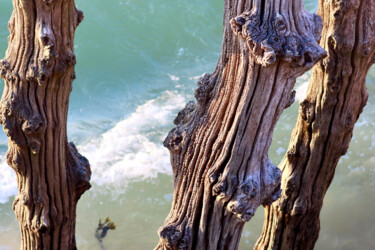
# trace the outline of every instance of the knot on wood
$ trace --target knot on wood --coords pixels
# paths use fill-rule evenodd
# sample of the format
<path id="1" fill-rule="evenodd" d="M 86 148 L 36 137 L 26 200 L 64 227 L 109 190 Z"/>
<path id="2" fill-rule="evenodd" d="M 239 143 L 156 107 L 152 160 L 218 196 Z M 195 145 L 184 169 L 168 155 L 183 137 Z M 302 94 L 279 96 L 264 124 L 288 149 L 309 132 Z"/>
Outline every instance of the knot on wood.
<path id="1" fill-rule="evenodd" d="M 357 122 L 357 119 L 356 115 L 352 112 L 354 111 L 349 111 L 346 116 L 345 118 L 345 116 L 340 120 L 340 124 L 343 129 L 347 132 L 351 133 L 354 127 L 356 120 Z"/>
<path id="2" fill-rule="evenodd" d="M 17 211 L 16 210 L 17 206 L 25 206 L 30 207 L 33 203 L 31 195 L 31 190 L 30 190 L 25 189 L 21 191 L 21 193 L 17 195 L 14 202 L 13 203 L 13 210 Z"/>
<path id="3" fill-rule="evenodd" d="M 40 116 L 40 115 L 35 113 L 31 115 L 31 118 L 28 114 L 31 112 L 22 112 L 25 114 L 20 114 L 21 117 L 23 121 L 21 127 L 26 137 L 28 146 L 29 146 L 32 153 L 34 154 L 38 154 L 40 150 L 41 142 L 40 138 L 40 133 L 44 130 L 45 126 L 45 124 L 42 120 Z"/>
<path id="4" fill-rule="evenodd" d="M 325 51 L 316 43 L 320 38 L 320 34 L 322 27 L 322 21 L 319 16 L 307 14 L 306 20 L 310 21 L 309 25 L 303 28 L 308 28 L 307 34 L 299 34 L 291 31 L 284 17 L 279 12 L 273 15 L 271 23 L 267 20 L 261 20 L 261 13 L 256 9 L 251 11 L 247 11 L 240 15 L 234 18 L 230 21 L 231 27 L 234 33 L 246 41 L 247 46 L 255 58 L 257 62 L 263 66 L 267 66 L 276 62 L 277 58 L 290 62 L 292 62 L 292 66 L 311 67 L 319 60 L 325 56 Z"/>
<path id="5" fill-rule="evenodd" d="M 284 191 L 285 196 L 288 197 L 294 192 L 297 186 L 299 181 L 296 174 L 293 173 L 291 176 L 289 176 L 287 180 L 283 191 Z"/>
<path id="6" fill-rule="evenodd" d="M 245 222 L 250 220 L 254 216 L 256 209 L 259 205 L 259 199 L 255 198 L 260 195 L 260 184 L 254 179 L 252 175 L 248 175 L 246 179 L 241 183 L 240 183 L 235 192 L 235 194 L 227 206 L 228 210 L 234 214 L 240 219 Z"/>
<path id="7" fill-rule="evenodd" d="M 354 48 L 356 41 L 356 24 L 354 16 L 356 12 L 359 7 L 359 0 L 350 0 L 346 1 L 338 1 L 333 3 L 333 7 L 331 19 L 337 19 L 331 22 L 338 24 L 340 23 L 342 25 L 335 25 L 330 36 L 334 36 L 335 40 L 335 49 L 343 54 L 348 54 L 352 52 Z M 366 18 L 371 12 L 369 13 L 365 13 L 362 15 Z M 360 36 L 359 40 L 363 40 L 362 39 L 368 36 Z M 330 44 L 330 39 L 328 39 L 328 47 Z M 363 34 L 367 34 L 364 30 Z M 351 55 L 347 55 L 349 59 Z M 373 37 L 371 34 L 369 37 Z M 357 42 L 361 43 L 360 41 Z M 329 47 L 331 49 L 333 48 Z M 330 55 L 331 58 L 331 52 Z"/>
<path id="8" fill-rule="evenodd" d="M 21 196 L 17 195 L 14 200 L 12 206 L 13 211 L 18 211 L 21 204 L 20 201 L 20 197 Z"/>
<path id="9" fill-rule="evenodd" d="M 278 200 L 281 196 L 282 191 L 280 187 L 280 185 L 278 185 L 270 195 L 270 196 L 265 199 L 264 199 L 262 204 L 263 206 L 267 206 L 271 205 L 274 201 Z"/>
<path id="10" fill-rule="evenodd" d="M 75 146 L 71 141 L 68 145 L 68 163 L 71 171 L 70 171 L 75 184 L 77 197 L 76 196 L 77 201 L 81 195 L 87 190 L 91 187 L 90 181 L 91 177 L 91 171 L 89 161 L 85 157 L 80 154 L 79 153 Z"/>
<path id="11" fill-rule="evenodd" d="M 195 99 L 196 97 L 198 103 L 202 106 L 206 106 L 204 105 L 209 101 L 211 93 L 215 85 L 215 79 L 212 78 L 210 74 L 206 73 L 197 81 L 197 87 L 195 91 Z"/>
<path id="12" fill-rule="evenodd" d="M 45 126 L 45 124 L 42 120 L 40 116 L 41 115 L 35 114 L 34 113 L 30 119 L 25 119 L 25 120 L 22 125 L 22 129 L 26 135 L 33 135 L 37 134 L 43 130 L 44 130 Z"/>
<path id="13" fill-rule="evenodd" d="M 11 71 L 11 66 L 9 62 L 5 59 L 1 59 L 3 60 L 0 60 L 0 77 L 5 80 L 8 80 L 12 74 Z"/>
<path id="14" fill-rule="evenodd" d="M 46 215 L 42 215 L 34 214 L 34 216 L 28 224 L 28 228 L 36 234 L 44 234 L 48 232 L 50 230 L 51 226 L 49 220 Z"/>
<path id="15" fill-rule="evenodd" d="M 57 73 L 61 73 L 65 72 L 68 68 L 73 67 L 76 63 L 76 56 L 72 50 L 68 48 L 63 55 L 64 56 L 60 56 L 60 60 L 57 60 L 56 63 L 55 70 Z M 75 73 L 73 69 L 73 72 L 71 76 L 71 79 L 74 80 L 75 78 Z"/>
<path id="16" fill-rule="evenodd" d="M 250 175 L 251 176 L 248 176 L 246 180 L 240 184 L 239 189 L 241 193 L 245 195 L 245 199 L 250 201 L 251 199 L 255 198 L 255 197 L 259 191 L 260 187 L 259 183 L 258 183 L 252 179 L 254 178 Z"/>
<path id="17" fill-rule="evenodd" d="M 237 200 L 229 202 L 228 205 L 228 209 L 240 219 L 244 222 L 246 222 L 250 220 L 255 214 L 256 208 L 251 207 L 247 207 L 248 203 L 245 200 L 241 199 L 242 200 Z"/>
<path id="18" fill-rule="evenodd" d="M 174 120 L 174 124 L 178 126 L 178 125 L 182 125 L 187 123 L 191 118 L 194 110 L 195 110 L 196 106 L 197 105 L 193 102 L 195 101 L 189 101 L 181 111 L 179 111 L 177 116 Z"/>
<path id="19" fill-rule="evenodd" d="M 39 154 L 40 150 L 41 142 L 39 138 L 34 137 L 31 137 L 27 138 L 28 145 L 33 155 Z"/>
<path id="20" fill-rule="evenodd" d="M 214 185 L 212 189 L 213 195 L 218 196 L 221 198 L 224 198 L 226 195 L 227 183 L 225 179 L 221 173 L 218 178 L 218 182 Z M 210 179 L 211 179 L 212 182 L 213 180 L 216 176 L 212 175 Z"/>
<path id="21" fill-rule="evenodd" d="M 331 93 L 338 94 L 340 92 L 342 83 L 342 76 L 338 74 L 337 79 L 333 79 L 333 77 L 329 77 L 326 84 Z"/>
<path id="22" fill-rule="evenodd" d="M 75 70 L 73 70 L 71 75 L 71 79 L 72 81 L 76 79 L 76 75 Z M 70 92 L 72 91 L 72 87 L 71 85 Z"/>
<path id="23" fill-rule="evenodd" d="M 177 127 L 172 129 L 168 134 L 166 138 L 163 143 L 164 147 L 168 148 L 171 152 L 177 152 L 181 149 L 183 140 L 186 135 L 186 133 L 182 127 L 181 126 L 177 126 Z"/>
<path id="24" fill-rule="evenodd" d="M 306 213 L 307 209 L 307 203 L 305 199 L 300 197 L 298 197 L 294 203 L 293 207 L 290 214 L 292 215 L 290 216 L 302 216 Z"/>
<path id="25" fill-rule="evenodd" d="M 311 125 L 315 118 L 315 107 L 313 102 L 312 104 L 309 100 L 305 99 L 304 101 L 300 103 L 300 109 L 299 109 L 301 117 L 308 125 Z"/>
<path id="26" fill-rule="evenodd" d="M 231 199 L 227 206 L 228 211 L 229 211 L 245 222 L 252 218 L 257 208 L 261 205 L 269 205 L 280 197 L 281 193 L 280 184 L 281 186 L 281 170 L 271 163 L 267 156 L 263 161 L 259 171 L 248 174 L 243 181 L 238 185 L 236 187 L 233 194 L 230 194 Z"/>
<path id="27" fill-rule="evenodd" d="M 84 15 L 83 11 L 77 9 L 76 12 L 76 19 L 77 23 L 76 26 L 78 26 L 84 19 Z"/>
<path id="28" fill-rule="evenodd" d="M 17 173 L 21 175 L 25 175 L 24 161 L 21 154 L 18 151 L 16 147 L 10 147 L 6 153 L 6 158 L 8 165 L 12 167 L 15 171 Z"/>
<path id="29" fill-rule="evenodd" d="M 368 40 L 363 40 L 365 41 L 360 42 L 359 47 L 360 48 L 359 53 L 360 51 L 359 55 L 363 57 L 369 57 L 372 53 L 374 49 L 374 45 L 375 39 L 372 39 L 372 42 Z"/>
<path id="30" fill-rule="evenodd" d="M 53 66 L 54 62 L 53 57 L 49 55 L 47 55 L 41 59 L 38 59 L 39 67 L 39 69 L 34 79 L 38 82 L 39 85 L 41 85 L 45 84 L 52 75 Z"/>
<path id="31" fill-rule="evenodd" d="M 26 108 L 21 109 L 19 98 L 16 94 L 12 92 L 10 97 L 5 98 L 1 101 L 0 106 L 0 123 L 2 124 L 4 131 L 9 138 L 16 144 L 20 146 L 25 146 L 26 142 L 20 130 L 19 125 L 22 123 L 24 115 L 26 113 Z"/>
<path id="32" fill-rule="evenodd" d="M 285 109 L 289 108 L 295 101 L 296 92 L 297 91 L 293 90 L 290 95 L 290 97 L 284 108 Z"/>
<path id="33" fill-rule="evenodd" d="M 244 200 L 245 199 L 241 199 L 239 200 L 230 201 L 227 207 L 230 212 L 237 216 L 237 218 L 245 222 L 249 221 L 255 214 L 257 205 L 255 208 L 252 203 L 250 203 Z M 250 204 L 250 208 L 249 206 Z"/>
<path id="34" fill-rule="evenodd" d="M 31 64 L 28 69 L 26 75 L 26 80 L 31 82 L 36 81 L 40 86 L 46 83 L 53 73 L 53 68 L 56 56 L 58 55 L 54 54 L 47 54 L 40 58 L 39 57 L 38 62 L 37 64 L 32 61 Z"/>
<path id="35" fill-rule="evenodd" d="M 168 225 L 169 226 L 162 227 L 159 231 L 159 235 L 161 239 L 161 244 L 165 247 L 162 249 L 188 249 L 190 244 L 190 231 L 188 228 L 184 229 L 180 226 Z"/>
<path id="36" fill-rule="evenodd" d="M 50 27 L 47 23 L 43 22 L 40 24 L 39 37 L 39 43 L 43 50 L 42 51 L 40 58 L 38 58 L 38 65 L 32 64 L 33 65 L 29 68 L 26 76 L 29 81 L 33 80 L 37 81 L 39 85 L 43 85 L 51 76 L 53 72 L 53 68 L 55 60 L 58 56 L 55 46 L 56 42 L 52 31 Z"/>

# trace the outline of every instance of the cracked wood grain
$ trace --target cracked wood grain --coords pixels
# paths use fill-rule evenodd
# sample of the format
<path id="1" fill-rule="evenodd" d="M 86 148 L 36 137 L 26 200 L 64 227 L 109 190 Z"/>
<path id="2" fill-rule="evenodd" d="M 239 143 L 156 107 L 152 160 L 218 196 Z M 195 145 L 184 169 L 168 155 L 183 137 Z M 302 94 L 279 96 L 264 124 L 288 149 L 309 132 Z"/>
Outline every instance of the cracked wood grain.
<path id="1" fill-rule="evenodd" d="M 305 10 L 301 0 L 233 0 L 226 0 L 224 4 L 224 35 L 220 59 L 214 72 L 203 76 L 198 82 L 195 94 L 198 103 L 189 102 L 175 120 L 176 127 L 168 135 L 163 144 L 170 150 L 174 181 L 174 194 L 171 210 L 163 226 L 159 229 L 160 240 L 156 249 L 237 249 L 244 223 L 250 220 L 260 205 L 269 205 L 280 196 L 281 171 L 268 159 L 268 151 L 275 125 L 283 110 L 290 105 L 294 95 L 292 91 L 297 77 L 301 75 L 327 54 L 318 44 L 322 23 L 320 17 Z"/>
<path id="2" fill-rule="evenodd" d="M 74 1 L 52 0 L 13 0 L 13 12 L 8 25 L 10 33 L 8 40 L 8 48 L 4 59 L 0 61 L 0 75 L 6 81 L 0 104 L 0 121 L 8 138 L 8 150 L 6 154 L 7 162 L 16 172 L 18 187 L 18 194 L 14 200 L 13 207 L 21 228 L 21 249 L 76 249 L 75 236 L 75 222 L 77 201 L 85 190 L 90 187 L 89 181 L 91 173 L 88 160 L 79 154 L 73 143 L 68 143 L 66 127 L 69 97 L 72 87 L 72 82 L 75 77 L 74 67 L 76 60 L 73 50 L 74 31 L 83 18 L 83 13 L 75 8 Z"/>
<path id="3" fill-rule="evenodd" d="M 265 220 L 262 234 L 254 249 L 313 249 L 319 235 L 320 224 L 319 217 L 325 194 L 334 176 L 335 169 L 341 156 L 346 154 L 353 133 L 354 125 L 367 102 L 368 96 L 365 84 L 366 75 L 370 67 L 374 62 L 375 48 L 375 2 L 370 0 L 349 0 L 345 1 L 335 0 L 320 0 L 318 13 L 322 16 L 324 21 L 321 42 L 321 46 L 328 51 L 328 57 L 314 67 L 306 98 L 300 104 L 300 110 L 297 122 L 292 134 L 287 154 L 279 167 L 283 171 L 281 187 L 283 191 L 281 198 L 270 206 L 266 207 Z"/>

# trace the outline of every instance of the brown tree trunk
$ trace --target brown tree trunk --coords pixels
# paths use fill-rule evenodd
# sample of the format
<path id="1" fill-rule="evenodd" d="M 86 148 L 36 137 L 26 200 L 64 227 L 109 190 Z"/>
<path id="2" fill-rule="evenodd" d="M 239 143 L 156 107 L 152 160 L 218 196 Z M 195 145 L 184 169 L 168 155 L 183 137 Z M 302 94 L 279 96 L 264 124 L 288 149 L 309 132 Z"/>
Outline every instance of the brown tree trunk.
<path id="1" fill-rule="evenodd" d="M 225 0 L 224 15 L 224 36 L 221 55 L 215 71 L 211 74 L 207 74 L 199 80 L 195 96 L 199 103 L 190 102 L 179 114 L 175 121 L 177 127 L 170 132 L 163 144 L 170 150 L 174 179 L 174 196 L 170 213 L 160 231 L 160 242 L 156 249 L 237 249 L 244 223 L 253 216 L 258 206 L 268 204 L 279 197 L 281 172 L 278 168 L 271 164 L 267 152 L 271 142 L 273 129 L 282 111 L 291 104 L 293 97 L 292 91 L 296 78 L 309 69 L 326 54 L 318 44 L 322 24 L 320 17 L 307 13 L 301 0 Z"/>
<path id="2" fill-rule="evenodd" d="M 313 73 L 305 100 L 300 103 L 300 112 L 296 126 L 293 131 L 288 152 L 280 166 L 283 172 L 282 179 L 282 198 L 266 208 L 265 221 L 262 234 L 254 249 L 313 249 L 319 234 L 320 223 L 319 214 L 322 207 L 324 196 L 333 178 L 336 166 L 341 156 L 346 153 L 352 136 L 354 125 L 367 101 L 368 96 L 365 85 L 366 75 L 375 58 L 375 0 L 354 0 L 346 1 L 328 0 L 320 0 L 319 12 L 324 21 L 321 44 L 328 52 L 328 57 L 314 67 Z"/>
<path id="3" fill-rule="evenodd" d="M 1 122 L 5 131 L 9 138 L 9 148 L 6 156 L 8 163 L 16 172 L 19 192 L 13 204 L 13 208 L 20 224 L 22 240 L 21 249 L 75 249 L 75 222 L 77 202 L 82 193 L 90 187 L 89 180 L 91 174 L 88 161 L 78 153 L 73 144 L 67 142 L 66 126 L 69 97 L 75 75 L 74 71 L 75 57 L 73 50 L 74 31 L 79 23 L 83 18 L 83 13 L 75 8 L 74 1 L 54 0 L 13 0 L 14 9 L 9 24 L 9 46 L 4 59 L 0 61 L 0 68 L 1 76 L 5 81 L 5 86 L 1 101 Z"/>

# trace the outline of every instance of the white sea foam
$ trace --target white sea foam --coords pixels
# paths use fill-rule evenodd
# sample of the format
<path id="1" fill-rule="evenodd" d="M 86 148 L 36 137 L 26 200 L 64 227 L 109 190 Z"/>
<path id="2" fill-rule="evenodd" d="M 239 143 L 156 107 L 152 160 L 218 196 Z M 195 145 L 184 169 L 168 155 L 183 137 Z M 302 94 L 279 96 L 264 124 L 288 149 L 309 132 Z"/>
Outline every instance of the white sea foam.
<path id="1" fill-rule="evenodd" d="M 167 74 L 170 78 L 172 81 L 179 81 L 180 79 L 178 76 L 170 74 Z"/>
<path id="2" fill-rule="evenodd" d="M 185 105 L 186 101 L 184 97 L 176 92 L 170 91 L 166 91 L 160 97 L 150 100 L 138 107 L 134 113 L 119 122 L 112 128 L 97 138 L 91 140 L 77 145 L 80 153 L 89 159 L 92 171 L 92 178 L 91 182 L 99 185 L 108 184 L 122 185 L 133 179 L 139 180 L 157 177 L 158 173 L 170 174 L 171 170 L 168 150 L 163 147 L 162 143 L 169 129 L 173 126 L 172 122 L 178 111 Z M 17 187 L 15 173 L 7 164 L 4 155 L 0 159 L 0 203 L 4 203 L 8 202 L 10 196 L 17 194 Z"/>
<path id="3" fill-rule="evenodd" d="M 14 172 L 7 164 L 4 156 L 0 156 L 0 203 L 4 203 L 8 202 L 9 198 L 10 197 L 17 194 L 17 185 L 16 176 Z"/>
<path id="4" fill-rule="evenodd" d="M 176 92 L 166 91 L 163 95 L 156 99 L 151 100 L 138 107 L 136 111 L 128 117 L 116 124 L 117 125 L 97 138 L 79 146 L 79 151 L 89 159 L 92 171 L 92 182 L 100 185 L 112 183 L 115 184 L 122 180 L 137 179 L 143 179 L 156 177 L 158 173 L 170 173 L 171 169 L 169 161 L 169 153 L 162 145 L 163 140 L 171 126 L 171 122 L 179 109 L 183 107 L 186 101 L 184 97 Z"/>
<path id="5" fill-rule="evenodd" d="M 307 90 L 309 82 L 307 81 L 305 81 L 296 88 L 296 94 L 295 99 L 296 101 L 300 101 L 304 99 L 306 95 Z"/>

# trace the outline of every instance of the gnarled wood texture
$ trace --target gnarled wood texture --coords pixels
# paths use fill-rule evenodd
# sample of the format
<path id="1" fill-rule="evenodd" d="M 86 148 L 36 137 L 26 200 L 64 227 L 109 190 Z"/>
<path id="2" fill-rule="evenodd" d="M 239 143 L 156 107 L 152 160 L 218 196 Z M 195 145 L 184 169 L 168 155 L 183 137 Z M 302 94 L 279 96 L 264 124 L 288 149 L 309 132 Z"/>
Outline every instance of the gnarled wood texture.
<path id="1" fill-rule="evenodd" d="M 322 207 L 324 196 L 333 178 L 336 166 L 341 156 L 345 154 L 349 146 L 354 126 L 367 101 L 368 96 L 365 85 L 365 80 L 369 67 L 374 63 L 375 55 L 375 1 L 369 0 L 349 0 L 345 1 L 333 0 L 320 0 L 319 11 L 324 21 L 321 44 L 328 52 L 328 57 L 314 67 L 313 73 L 305 100 L 300 103 L 300 112 L 297 123 L 293 131 L 288 152 L 280 166 L 283 172 L 282 179 L 282 198 L 266 208 L 265 221 L 262 234 L 254 249 L 313 249 L 319 234 L 320 225 L 319 214 Z"/>
<path id="2" fill-rule="evenodd" d="M 73 1 L 55 0 L 13 0 L 14 9 L 9 24 L 10 35 L 8 39 L 9 45 L 4 59 L 0 61 L 0 67 L 1 77 L 6 81 L 1 101 L 1 113 L 0 120 L 7 135 L 9 148 L 6 156 L 8 163 L 16 172 L 19 192 L 13 204 L 13 208 L 20 224 L 22 240 L 21 249 L 75 249 L 75 228 L 76 204 L 82 193 L 90 187 L 89 180 L 91 174 L 88 161 L 78 153 L 73 144 L 67 142 L 66 126 L 69 97 L 72 87 L 72 82 L 75 76 L 74 67 L 76 61 L 73 49 L 74 31 L 83 18 L 83 13 L 77 10 Z"/>
<path id="3" fill-rule="evenodd" d="M 156 249 L 237 249 L 244 223 L 253 216 L 258 206 L 270 204 L 280 196 L 281 171 L 269 161 L 267 152 L 271 142 L 273 129 L 282 111 L 291 104 L 294 95 L 292 91 L 296 78 L 309 69 L 327 53 L 318 45 L 322 23 L 319 16 L 306 12 L 301 0 L 226 0 L 224 10 L 224 36 L 221 56 L 214 72 L 204 76 L 199 80 L 195 96 L 198 103 L 190 102 L 178 115 L 175 121 L 176 127 L 169 134 L 163 144 L 170 150 L 174 179 L 174 196 L 170 213 L 163 227 L 159 229 L 160 241 Z"/>

